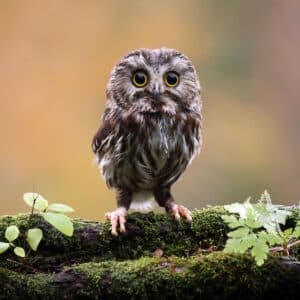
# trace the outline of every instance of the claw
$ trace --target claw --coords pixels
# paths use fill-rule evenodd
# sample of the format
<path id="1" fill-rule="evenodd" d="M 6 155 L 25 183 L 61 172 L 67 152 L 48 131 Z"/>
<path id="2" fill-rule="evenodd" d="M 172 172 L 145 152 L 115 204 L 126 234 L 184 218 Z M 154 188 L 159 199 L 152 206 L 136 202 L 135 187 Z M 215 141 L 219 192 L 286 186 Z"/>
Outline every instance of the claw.
<path id="1" fill-rule="evenodd" d="M 121 206 L 114 211 L 112 212 L 108 212 L 105 214 L 105 218 L 111 222 L 111 231 L 112 235 L 117 236 L 118 234 L 118 225 L 120 228 L 120 232 L 124 233 L 126 230 L 125 226 L 126 220 L 127 210 Z"/>
<path id="2" fill-rule="evenodd" d="M 187 221 L 191 223 L 192 221 L 191 212 L 185 207 L 181 205 L 174 204 L 169 212 L 175 219 L 175 220 L 179 221 L 181 217 L 185 218 Z"/>

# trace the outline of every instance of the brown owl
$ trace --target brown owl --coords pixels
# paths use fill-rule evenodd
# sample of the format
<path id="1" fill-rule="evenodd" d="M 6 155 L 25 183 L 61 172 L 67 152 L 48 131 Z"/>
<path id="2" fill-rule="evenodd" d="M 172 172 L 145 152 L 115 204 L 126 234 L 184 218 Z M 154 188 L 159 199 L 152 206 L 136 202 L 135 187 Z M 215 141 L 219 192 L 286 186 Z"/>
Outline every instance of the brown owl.
<path id="1" fill-rule="evenodd" d="M 153 199 L 178 221 L 181 216 L 188 221 L 192 220 L 189 210 L 183 206 L 176 204 L 170 192 L 171 187 L 178 179 L 201 148 L 201 90 L 195 69 L 190 60 L 184 55 L 176 50 L 165 48 L 158 49 L 141 49 L 128 53 L 113 69 L 108 84 L 106 93 L 107 99 L 106 106 L 102 119 L 102 124 L 92 140 L 92 147 L 103 176 L 108 186 L 115 189 L 117 196 L 117 209 L 113 212 L 107 213 L 105 217 L 111 221 L 113 235 L 117 235 L 119 226 L 120 232 L 124 232 L 127 212 L 129 208 L 138 211 L 146 211 L 152 209 Z"/>

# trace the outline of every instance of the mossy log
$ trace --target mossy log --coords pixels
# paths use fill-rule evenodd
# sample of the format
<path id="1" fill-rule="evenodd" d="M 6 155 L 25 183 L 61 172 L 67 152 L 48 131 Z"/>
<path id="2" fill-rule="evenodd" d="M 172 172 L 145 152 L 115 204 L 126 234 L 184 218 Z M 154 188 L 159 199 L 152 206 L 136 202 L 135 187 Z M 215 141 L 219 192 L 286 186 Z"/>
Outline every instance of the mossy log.
<path id="1" fill-rule="evenodd" d="M 178 223 L 167 216 L 159 214 L 131 214 L 128 218 L 126 233 L 115 237 L 111 236 L 109 223 L 92 222 L 81 220 L 74 220 L 74 235 L 70 238 L 64 236 L 36 215 L 30 219 L 28 215 L 8 216 L 0 218 L 0 237 L 4 237 L 4 230 L 8 225 L 15 224 L 19 226 L 22 236 L 15 242 L 21 246 L 24 246 L 24 234 L 27 228 L 38 227 L 44 231 L 44 237 L 37 252 L 29 252 L 25 259 L 17 258 L 10 252 L 0 255 L 0 299 L 172 299 L 269 299 L 299 299 L 300 291 L 300 266 L 282 261 L 280 257 L 271 256 L 262 267 L 258 267 L 249 255 L 229 255 L 221 252 L 227 237 L 228 229 L 220 217 L 226 212 L 220 206 L 205 209 L 194 211 L 192 225 L 182 221 Z M 287 227 L 294 226 L 298 219 L 298 214 L 294 213 L 288 220 Z"/>

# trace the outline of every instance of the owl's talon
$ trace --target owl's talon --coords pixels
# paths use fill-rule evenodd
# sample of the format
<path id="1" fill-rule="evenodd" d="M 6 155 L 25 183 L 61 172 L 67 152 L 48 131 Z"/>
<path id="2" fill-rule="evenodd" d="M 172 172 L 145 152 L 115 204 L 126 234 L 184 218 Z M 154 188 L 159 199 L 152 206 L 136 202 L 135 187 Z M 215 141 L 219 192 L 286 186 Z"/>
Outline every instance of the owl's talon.
<path id="1" fill-rule="evenodd" d="M 180 219 L 180 215 L 177 209 L 174 213 L 174 216 L 175 220 L 179 221 Z"/>
<path id="2" fill-rule="evenodd" d="M 120 228 L 120 232 L 123 233 L 126 231 L 125 225 L 126 221 L 127 210 L 125 208 L 121 207 L 119 208 L 112 212 L 107 212 L 105 215 L 105 219 L 110 220 L 111 224 L 111 231 L 112 235 L 117 236 L 118 234 L 118 225 Z"/>
<path id="3" fill-rule="evenodd" d="M 185 207 L 181 205 L 174 204 L 171 209 L 169 213 L 174 217 L 176 221 L 179 221 L 182 216 L 187 221 L 191 223 L 192 221 L 192 219 L 190 211 Z"/>
<path id="4" fill-rule="evenodd" d="M 120 216 L 119 219 L 120 228 L 120 232 L 124 233 L 126 230 L 125 225 L 126 221 L 125 216 Z"/>
<path id="5" fill-rule="evenodd" d="M 187 221 L 191 223 L 192 222 L 192 218 L 190 210 L 185 207 L 181 205 L 179 205 L 178 208 L 180 215 L 184 217 Z"/>

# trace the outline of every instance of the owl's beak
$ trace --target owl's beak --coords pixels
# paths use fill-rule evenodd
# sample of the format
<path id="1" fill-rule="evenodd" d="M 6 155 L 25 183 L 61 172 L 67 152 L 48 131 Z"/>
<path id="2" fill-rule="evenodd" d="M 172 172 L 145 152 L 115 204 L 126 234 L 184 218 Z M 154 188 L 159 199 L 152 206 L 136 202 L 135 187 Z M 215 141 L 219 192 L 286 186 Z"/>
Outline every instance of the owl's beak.
<path id="1" fill-rule="evenodd" d="M 158 85 L 156 85 L 153 90 L 152 92 L 152 96 L 154 100 L 159 101 L 160 101 L 161 97 L 161 91 Z"/>
<path id="2" fill-rule="evenodd" d="M 160 91 L 153 91 L 152 94 L 153 99 L 157 101 L 160 101 L 161 95 Z"/>

